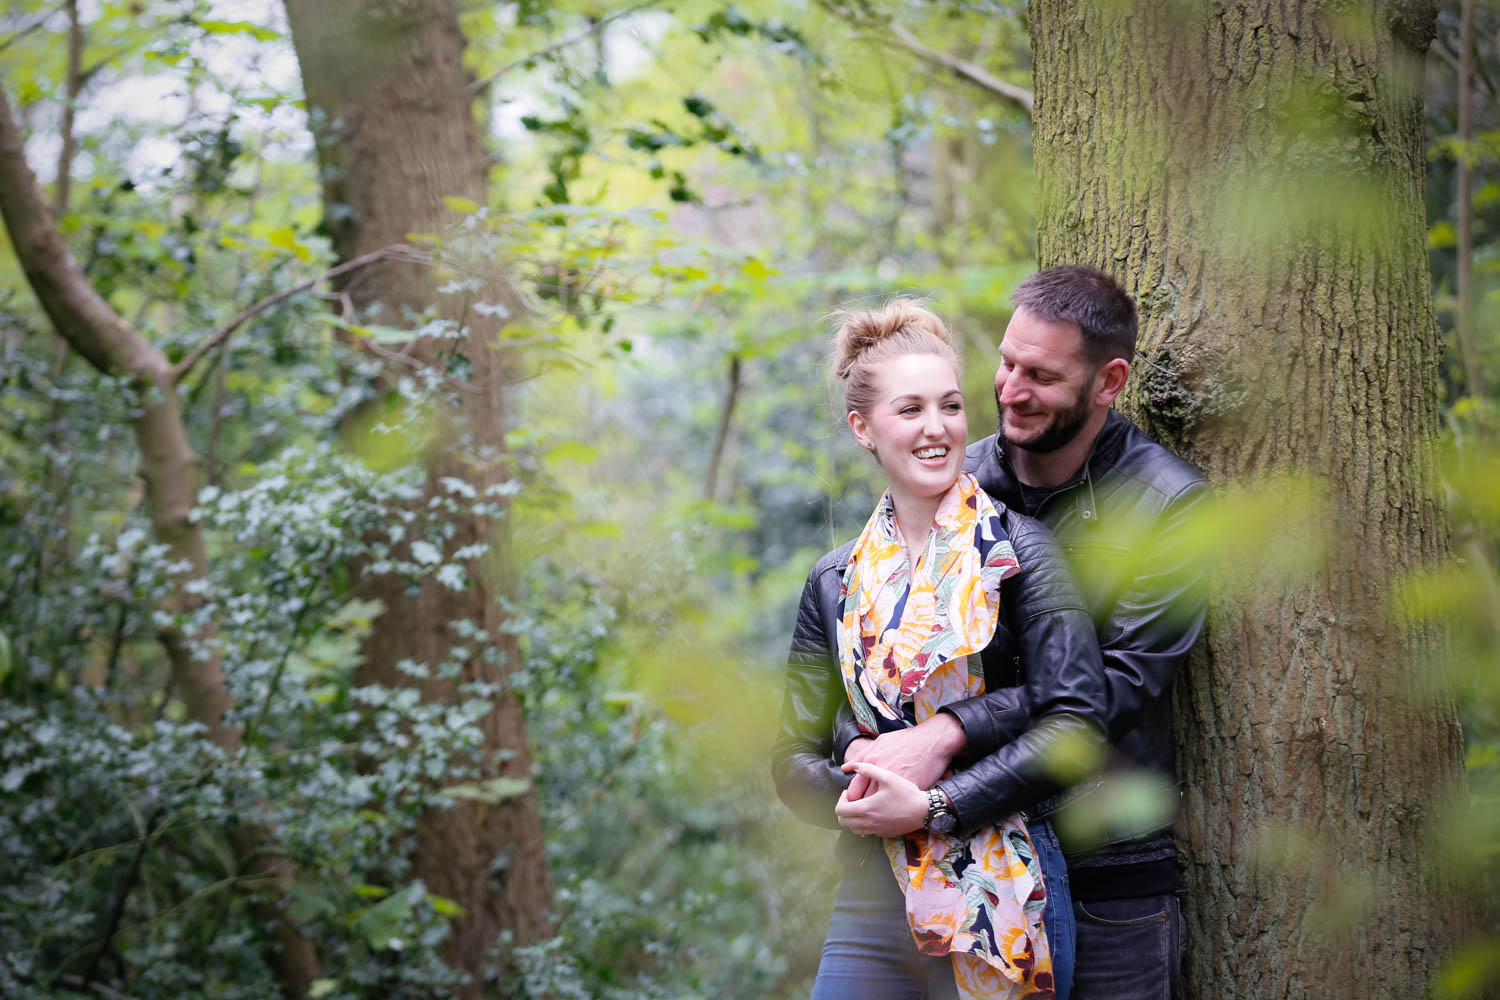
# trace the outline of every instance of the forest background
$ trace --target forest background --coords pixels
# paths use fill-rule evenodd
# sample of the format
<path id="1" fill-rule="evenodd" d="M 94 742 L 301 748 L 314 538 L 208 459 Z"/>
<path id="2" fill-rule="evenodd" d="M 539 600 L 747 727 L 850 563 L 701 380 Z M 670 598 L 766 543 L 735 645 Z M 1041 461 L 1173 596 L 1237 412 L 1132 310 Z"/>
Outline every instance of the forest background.
<path id="1" fill-rule="evenodd" d="M 877 497 L 878 471 L 843 432 L 826 372 L 829 312 L 909 291 L 929 296 L 959 340 L 972 439 L 992 430 L 992 378 L 1012 286 L 1035 267 L 1048 227 L 1033 146 L 1033 42 L 1047 33 L 1042 6 L 989 2 L 357 3 L 26 1 L 0 12 L 0 196 L 10 245 L 0 267 L 0 994 L 13 997 L 794 997 L 807 993 L 836 883 L 829 833 L 797 824 L 778 804 L 765 767 L 796 596 L 814 558 L 858 531 Z M 1437 506 L 1454 556 L 1392 581 L 1389 600 L 1417 631 L 1444 626 L 1443 660 L 1403 659 L 1458 707 L 1467 775 L 1409 772 L 1457 799 L 1401 815 L 1423 884 L 1462 885 L 1462 928 L 1394 946 L 1410 976 L 1387 995 L 1479 996 L 1500 982 L 1496 899 L 1500 482 L 1493 386 L 1500 382 L 1500 10 L 1467 0 L 1435 6 L 1421 73 L 1427 257 L 1416 324 L 1444 342 L 1431 364 L 1384 356 L 1426 378 L 1418 413 L 1389 412 L 1436 432 L 1401 462 Z M 1293 945 L 1358 952 L 1381 922 L 1378 879 L 1344 856 L 1318 818 L 1255 802 L 1231 894 L 1272 910 L 1291 882 L 1319 886 L 1319 900 L 1291 921 Z M 1222 579 L 1270 572 L 1275 590 L 1324 572 L 1316 530 L 1320 487 L 1291 442 L 1268 465 L 1309 478 L 1217 476 L 1225 508 L 1197 530 Z M 1213 996 L 1374 995 L 1355 961 L 1310 985 L 1237 928 L 1194 936 L 1189 970 Z M 1139 366 L 1131 411 L 1178 448 L 1193 445 L 1193 422 L 1175 418 L 1175 360 L 1156 349 Z M 1255 241 L 1256 221 L 1308 210 L 1296 189 L 1244 188 L 1227 237 Z M 1306 90 L 1281 109 L 1325 143 L 1320 92 Z M 1360 186 L 1331 195 L 1351 215 L 1383 216 L 1390 206 Z M 1125 785 L 1112 808 L 1137 814 L 1163 805 Z M 1357 712 L 1375 714 L 1391 693 L 1354 693 Z M 1291 778 L 1281 797 L 1339 795 Z M 1227 968 L 1243 993 L 1207 988 Z M 1353 824 L 1382 807 L 1350 800 Z"/>

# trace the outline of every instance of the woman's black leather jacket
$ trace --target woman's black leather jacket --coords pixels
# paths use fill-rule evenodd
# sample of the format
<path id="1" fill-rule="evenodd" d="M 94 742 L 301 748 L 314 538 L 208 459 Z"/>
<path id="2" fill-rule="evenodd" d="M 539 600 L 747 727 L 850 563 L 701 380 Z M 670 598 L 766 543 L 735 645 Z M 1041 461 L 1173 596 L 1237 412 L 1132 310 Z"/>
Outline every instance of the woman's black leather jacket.
<path id="1" fill-rule="evenodd" d="M 1036 520 L 996 504 L 1022 570 L 1002 582 L 1000 618 L 994 638 L 981 654 L 988 691 L 1024 684 L 1025 699 L 1011 699 L 1020 706 L 996 710 L 994 701 L 976 697 L 944 707 L 970 731 L 983 727 L 988 745 L 1004 744 L 980 759 L 955 759 L 955 773 L 938 784 L 952 801 L 958 818 L 957 833 L 967 834 L 1032 806 L 1063 788 L 1060 756 L 1077 759 L 1073 740 L 1101 743 L 1106 709 L 1103 670 L 1094 629 L 1064 555 L 1048 529 Z M 838 666 L 836 641 L 841 581 L 853 542 L 823 556 L 810 572 L 801 597 L 788 663 L 780 733 L 774 747 L 772 771 L 780 796 L 799 818 L 822 827 L 838 827 L 833 806 L 850 779 L 834 760 L 835 719 L 848 705 Z"/>

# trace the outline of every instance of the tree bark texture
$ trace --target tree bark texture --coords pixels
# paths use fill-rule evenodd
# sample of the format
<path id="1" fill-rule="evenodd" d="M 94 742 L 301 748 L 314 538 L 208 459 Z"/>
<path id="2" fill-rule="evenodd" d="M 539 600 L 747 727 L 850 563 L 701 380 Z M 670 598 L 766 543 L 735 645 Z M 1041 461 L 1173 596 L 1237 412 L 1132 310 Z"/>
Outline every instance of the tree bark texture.
<path id="1" fill-rule="evenodd" d="M 347 260 L 419 233 L 439 233 L 456 218 L 443 199 L 454 195 L 484 205 L 488 164 L 471 110 L 471 77 L 461 64 L 465 45 L 453 0 L 289 0 L 287 7 L 323 170 L 326 221 L 339 257 Z M 413 872 L 433 890 L 467 908 L 446 945 L 446 958 L 474 977 L 466 996 L 477 996 L 483 981 L 485 952 L 505 930 L 522 944 L 549 934 L 550 888 L 536 797 L 530 793 L 491 805 L 467 803 L 425 815 L 420 826 Z M 466 619 L 487 631 L 491 658 L 478 649 L 463 665 L 463 678 L 500 683 L 504 692 L 483 722 L 489 752 L 509 756 L 492 774 L 530 779 L 531 766 L 520 705 L 507 686 L 519 655 L 514 638 L 504 631 L 500 600 L 510 590 L 507 523 L 474 517 L 457 526 L 452 548 L 488 541 L 492 555 L 487 565 L 470 564 L 471 588 L 457 593 L 430 579 L 412 596 L 402 576 L 370 580 L 371 592 L 386 605 L 364 647 L 363 679 L 388 684 L 412 683 L 395 666 L 405 658 L 435 668 L 459 641 L 451 623 Z M 439 494 L 441 477 L 461 477 L 481 490 L 506 478 L 504 396 L 506 364 L 496 338 L 499 323 L 470 313 L 461 319 L 469 330 L 460 348 L 473 365 L 455 422 L 465 447 L 440 447 L 429 462 L 429 495 Z M 439 302 L 432 270 L 390 260 L 356 271 L 342 286 L 356 306 L 377 323 L 400 326 Z M 417 363 L 440 364 L 440 343 L 424 338 L 402 348 Z M 454 696 L 451 682 L 426 681 L 425 696 L 440 701 Z M 480 293 L 489 301 L 508 301 L 502 277 Z"/>
<path id="2" fill-rule="evenodd" d="M 0 209 L 12 244 L 33 291 L 61 337 L 100 372 L 128 374 L 139 397 L 133 428 L 140 454 L 140 468 L 155 539 L 168 547 L 171 561 L 191 565 L 190 579 L 208 577 L 208 557 L 201 524 L 190 516 L 196 504 L 199 461 L 191 447 L 180 412 L 172 365 L 165 355 L 117 313 L 94 290 L 64 244 L 49 206 L 24 156 L 24 144 L 6 95 L 0 90 Z M 241 731 L 225 717 L 233 705 L 225 683 L 224 667 L 211 631 L 189 634 L 174 624 L 157 629 L 171 669 L 173 686 L 191 718 L 205 725 L 210 739 L 229 752 L 241 747 Z M 275 945 L 268 959 L 288 996 L 300 997 L 319 972 L 313 947 L 284 916 L 280 900 L 255 904 L 258 917 L 272 930 Z M 284 890 L 295 874 L 289 861 L 263 844 L 263 831 L 242 825 L 231 838 L 244 870 Z M 184 577 L 163 601 L 163 610 L 174 616 L 189 616 L 202 600 L 187 591 Z"/>
<path id="3" fill-rule="evenodd" d="M 1033 0 L 1030 14 L 1038 101 L 1034 120 L 1041 266 L 1088 262 L 1115 275 L 1140 305 L 1140 348 L 1124 407 L 1151 433 L 1219 481 L 1265 482 L 1285 471 L 1318 476 L 1327 500 L 1316 517 L 1282 518 L 1257 563 L 1224 568 L 1205 639 L 1174 693 L 1177 745 L 1186 811 L 1177 828 L 1188 896 L 1187 996 L 1232 998 L 1418 997 L 1461 932 L 1466 905 L 1456 881 L 1431 867 L 1431 820 L 1463 792 L 1462 745 L 1455 710 L 1436 670 L 1438 637 L 1394 622 L 1390 590 L 1403 575 L 1447 556 L 1446 526 L 1432 488 L 1440 343 L 1433 314 L 1425 244 L 1421 70 L 1437 7 L 1428 2 Z M 1296 577 L 1269 572 L 1276 551 L 1325 547 L 1317 570 Z"/>

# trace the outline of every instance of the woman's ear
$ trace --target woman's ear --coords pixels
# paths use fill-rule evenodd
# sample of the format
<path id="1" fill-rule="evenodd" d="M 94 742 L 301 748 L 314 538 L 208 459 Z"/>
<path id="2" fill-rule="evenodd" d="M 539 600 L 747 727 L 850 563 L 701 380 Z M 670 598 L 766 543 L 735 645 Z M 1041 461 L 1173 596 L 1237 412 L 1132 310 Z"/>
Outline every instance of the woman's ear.
<path id="1" fill-rule="evenodd" d="M 855 411 L 850 411 L 847 416 L 849 426 L 857 442 L 866 449 L 873 450 L 874 445 L 869 435 L 868 423 L 862 415 Z"/>

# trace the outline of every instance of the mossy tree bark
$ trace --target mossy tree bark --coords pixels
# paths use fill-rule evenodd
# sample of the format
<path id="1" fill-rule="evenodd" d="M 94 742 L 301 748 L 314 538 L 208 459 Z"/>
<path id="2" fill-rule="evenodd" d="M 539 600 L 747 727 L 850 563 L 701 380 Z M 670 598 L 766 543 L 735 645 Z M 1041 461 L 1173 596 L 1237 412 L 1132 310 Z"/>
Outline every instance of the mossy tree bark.
<path id="1" fill-rule="evenodd" d="M 1437 637 L 1392 620 L 1392 588 L 1406 573 L 1445 558 L 1446 527 L 1433 490 L 1439 354 L 1425 244 L 1421 72 L 1437 6 L 1424 0 L 1331 4 L 1308 1 L 1036 0 L 1031 4 L 1040 264 L 1090 263 L 1117 276 L 1141 306 L 1140 357 L 1123 407 L 1147 429 L 1223 484 L 1297 472 L 1317 477 L 1327 497 L 1317 518 L 1284 518 L 1264 544 L 1265 560 L 1225 571 L 1204 643 L 1175 691 L 1179 768 L 1187 799 L 1179 831 L 1189 897 L 1188 995 L 1220 998 L 1421 997 L 1440 959 L 1458 937 L 1464 905 L 1458 886 L 1430 865 L 1430 823 L 1443 805 L 1463 792 L 1462 747 L 1455 711 L 1436 676 Z M 1268 572 L 1279 550 L 1323 550 L 1317 570 L 1294 578 Z"/>
<path id="2" fill-rule="evenodd" d="M 287 7 L 324 177 L 325 220 L 340 258 L 347 260 L 418 233 L 439 233 L 456 218 L 443 201 L 452 196 L 485 205 L 488 164 L 472 113 L 471 78 L 462 63 L 465 41 L 451 0 L 289 0 Z M 465 619 L 485 631 L 487 643 L 468 642 L 461 679 L 498 683 L 502 692 L 483 721 L 488 757 L 501 760 L 490 775 L 530 779 L 531 767 L 520 706 L 507 683 L 519 657 L 514 637 L 504 630 L 500 603 L 511 584 L 505 519 L 471 517 L 456 526 L 448 551 L 481 542 L 490 544 L 490 557 L 469 563 L 470 588 L 456 592 L 429 578 L 414 594 L 398 574 L 373 580 L 370 592 L 386 605 L 364 647 L 363 679 L 388 684 L 412 683 L 396 666 L 405 659 L 436 669 L 462 643 L 452 624 Z M 445 947 L 445 958 L 474 978 L 462 995 L 478 997 L 485 975 L 485 953 L 505 931 L 523 944 L 546 934 L 551 896 L 536 798 L 530 793 L 491 804 L 468 802 L 429 813 L 420 821 L 413 872 L 433 891 L 466 907 Z M 498 323 L 469 312 L 461 318 L 468 331 L 457 348 L 466 361 L 451 430 L 429 461 L 428 496 L 441 495 L 443 477 L 462 478 L 480 491 L 506 478 L 504 393 L 506 364 L 497 342 Z M 380 324 L 401 326 L 440 303 L 432 270 L 390 260 L 355 272 L 342 287 L 363 316 Z M 454 345 L 423 338 L 402 347 L 407 363 L 443 367 L 451 362 Z M 442 701 L 455 696 L 452 681 L 424 681 L 425 697 Z M 506 295 L 502 280 L 480 294 L 493 303 Z"/>

